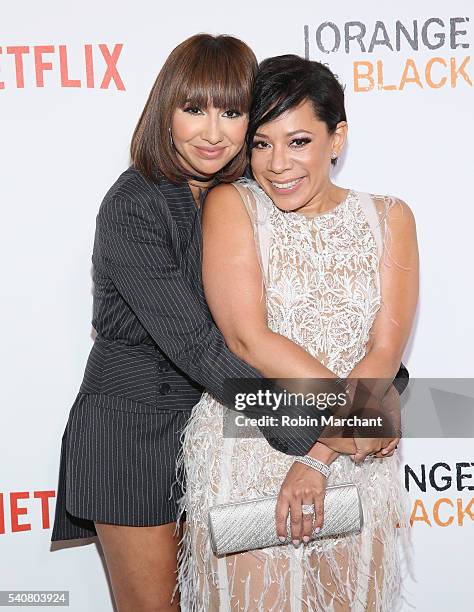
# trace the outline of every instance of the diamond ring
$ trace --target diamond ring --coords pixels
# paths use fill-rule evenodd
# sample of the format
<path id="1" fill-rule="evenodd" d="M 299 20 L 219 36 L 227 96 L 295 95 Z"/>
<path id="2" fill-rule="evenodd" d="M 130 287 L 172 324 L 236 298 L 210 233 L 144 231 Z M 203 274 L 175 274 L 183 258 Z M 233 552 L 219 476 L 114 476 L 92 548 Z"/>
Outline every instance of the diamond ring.
<path id="1" fill-rule="evenodd" d="M 303 504 L 302 507 L 302 514 L 305 515 L 311 515 L 315 513 L 314 505 L 312 504 Z"/>

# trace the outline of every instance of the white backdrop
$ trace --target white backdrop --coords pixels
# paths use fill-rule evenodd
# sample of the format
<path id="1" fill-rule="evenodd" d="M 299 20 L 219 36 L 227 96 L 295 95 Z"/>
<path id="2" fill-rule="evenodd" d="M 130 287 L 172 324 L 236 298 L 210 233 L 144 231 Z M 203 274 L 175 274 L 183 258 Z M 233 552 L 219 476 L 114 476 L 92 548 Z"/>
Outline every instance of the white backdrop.
<path id="1" fill-rule="evenodd" d="M 162 62 L 174 46 L 194 32 L 232 33 L 251 45 L 259 58 L 291 52 L 328 62 L 346 85 L 349 143 L 335 177 L 340 186 L 400 196 L 412 206 L 417 222 L 422 267 L 420 308 L 405 360 L 413 377 L 472 377 L 473 326 L 471 313 L 474 294 L 471 277 L 472 213 L 473 69 L 470 59 L 474 11 L 472 0 L 420 0 L 416 3 L 360 0 L 326 3 L 304 0 L 294 3 L 270 1 L 227 3 L 211 1 L 171 3 L 114 1 L 70 3 L 47 0 L 40 2 L 16 2 L 3 6 L 0 24 L 0 200 L 2 205 L 1 276 L 2 331 L 1 335 L 2 407 L 0 419 L 0 589 L 69 589 L 73 612 L 112 610 L 108 587 L 97 545 L 82 542 L 50 552 L 50 541 L 61 437 L 70 407 L 78 390 L 91 344 L 91 260 L 95 218 L 102 196 L 128 163 L 128 147 L 132 131 Z M 472 440 L 404 440 L 401 451 L 404 463 L 418 474 L 443 461 L 424 491 L 408 480 L 415 518 L 412 529 L 416 581 L 405 580 L 408 603 L 423 612 L 451 609 L 461 612 L 473 609 L 472 552 L 474 517 L 473 479 L 464 479 L 464 490 L 458 490 L 455 477 L 447 491 L 436 491 L 436 482 L 462 462 L 464 473 L 474 475 Z M 397 19 L 411 34 L 418 27 L 418 44 L 409 45 L 403 33 L 397 50 Z M 362 47 L 354 37 L 346 50 L 345 29 L 350 37 L 366 28 Z"/>

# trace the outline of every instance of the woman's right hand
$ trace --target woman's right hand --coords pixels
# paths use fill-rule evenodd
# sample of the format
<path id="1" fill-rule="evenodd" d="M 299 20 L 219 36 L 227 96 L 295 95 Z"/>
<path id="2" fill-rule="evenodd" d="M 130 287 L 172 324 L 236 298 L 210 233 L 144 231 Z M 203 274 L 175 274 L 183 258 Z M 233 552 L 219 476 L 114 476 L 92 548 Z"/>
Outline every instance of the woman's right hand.
<path id="1" fill-rule="evenodd" d="M 291 516 L 291 535 L 293 543 L 296 547 L 302 539 L 306 544 L 311 538 L 311 534 L 318 531 L 323 527 L 324 517 L 324 500 L 326 489 L 326 477 L 313 468 L 295 461 L 290 468 L 282 485 L 279 494 L 276 509 L 276 533 L 283 542 L 287 535 L 287 520 L 289 512 Z M 307 455 L 329 466 L 338 457 L 338 453 L 317 441 Z M 313 505 L 314 514 L 305 514 L 302 510 L 302 505 Z"/>
<path id="2" fill-rule="evenodd" d="M 302 540 L 306 544 L 310 539 L 313 532 L 317 532 L 322 528 L 324 519 L 324 500 L 326 488 L 326 477 L 311 467 L 295 461 L 290 468 L 280 488 L 275 513 L 276 532 L 281 541 L 285 540 L 287 536 L 287 526 L 288 516 L 290 516 L 290 522 L 291 538 L 294 546 L 298 546 Z M 303 505 L 313 505 L 314 514 L 303 514 Z"/>

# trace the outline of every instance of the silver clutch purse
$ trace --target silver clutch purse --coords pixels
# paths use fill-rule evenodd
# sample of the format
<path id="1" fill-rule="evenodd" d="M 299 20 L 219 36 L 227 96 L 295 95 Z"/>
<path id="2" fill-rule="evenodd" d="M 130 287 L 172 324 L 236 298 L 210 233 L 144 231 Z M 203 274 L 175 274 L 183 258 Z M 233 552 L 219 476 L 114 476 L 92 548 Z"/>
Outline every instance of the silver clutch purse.
<path id="1" fill-rule="evenodd" d="M 276 533 L 275 520 L 275 510 L 278 496 L 271 496 L 217 505 L 210 508 L 209 513 L 209 526 L 211 545 L 214 553 L 218 556 L 228 554 L 291 543 L 290 525 L 288 520 L 287 538 L 284 542 L 280 541 Z M 345 484 L 327 487 L 324 502 L 324 523 L 320 532 L 312 534 L 310 540 L 349 534 L 359 532 L 363 525 L 363 513 L 359 493 L 356 484 Z"/>

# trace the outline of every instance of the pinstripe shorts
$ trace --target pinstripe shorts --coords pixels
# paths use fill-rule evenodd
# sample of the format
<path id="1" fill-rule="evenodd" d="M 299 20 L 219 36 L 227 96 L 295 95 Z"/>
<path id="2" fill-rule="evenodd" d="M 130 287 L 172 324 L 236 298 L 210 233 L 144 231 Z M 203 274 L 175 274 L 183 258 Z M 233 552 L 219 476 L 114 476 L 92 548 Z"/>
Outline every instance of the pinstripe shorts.
<path id="1" fill-rule="evenodd" d="M 72 407 L 62 440 L 59 477 L 52 541 L 96 536 L 94 521 L 128 526 L 156 526 L 175 521 L 178 513 L 177 503 L 182 491 L 174 484 L 176 460 L 180 447 L 180 435 L 190 415 L 190 410 L 158 410 L 153 406 L 118 397 L 79 393 Z"/>

